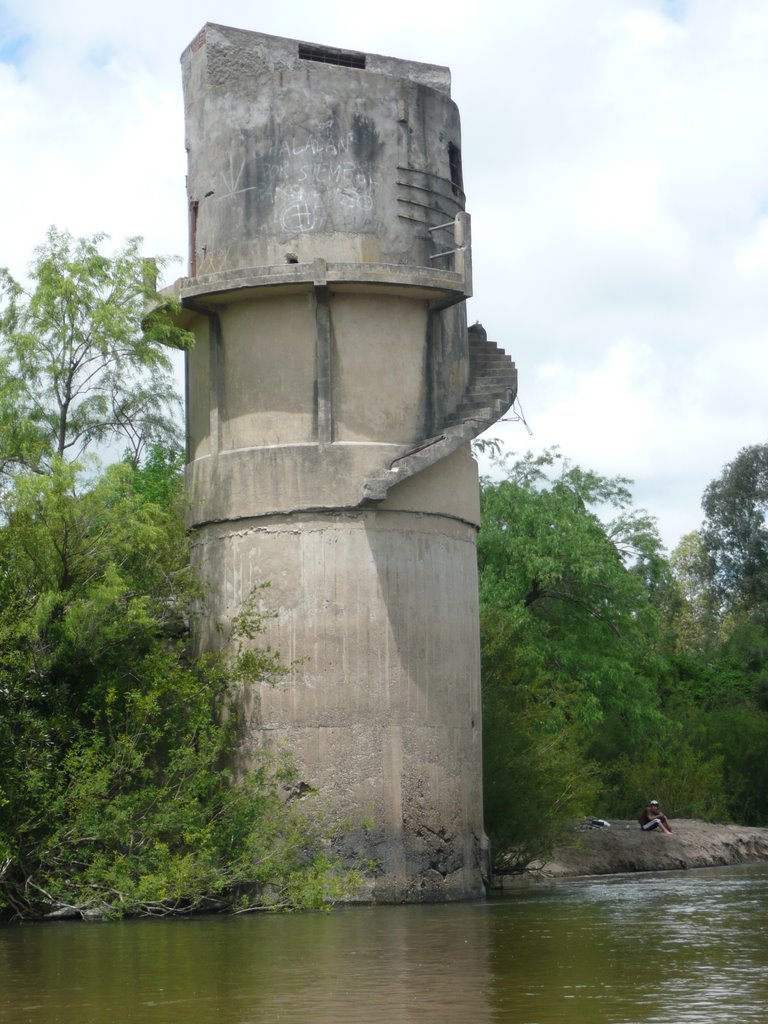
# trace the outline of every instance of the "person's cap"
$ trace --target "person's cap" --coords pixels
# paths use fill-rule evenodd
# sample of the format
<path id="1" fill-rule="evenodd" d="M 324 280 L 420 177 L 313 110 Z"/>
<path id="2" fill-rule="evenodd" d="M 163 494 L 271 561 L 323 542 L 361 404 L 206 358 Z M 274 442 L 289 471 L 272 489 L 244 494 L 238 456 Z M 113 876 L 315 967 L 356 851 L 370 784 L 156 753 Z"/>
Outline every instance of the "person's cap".
<path id="1" fill-rule="evenodd" d="M 660 801 L 656 800 L 651 800 L 650 803 L 652 805 L 658 805 Z"/>

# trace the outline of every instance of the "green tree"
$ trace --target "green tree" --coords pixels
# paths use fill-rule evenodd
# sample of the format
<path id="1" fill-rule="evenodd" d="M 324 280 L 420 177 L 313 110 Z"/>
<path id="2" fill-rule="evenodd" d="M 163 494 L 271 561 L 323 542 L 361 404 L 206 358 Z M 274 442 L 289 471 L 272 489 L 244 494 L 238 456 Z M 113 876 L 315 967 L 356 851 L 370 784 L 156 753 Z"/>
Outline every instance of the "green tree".
<path id="1" fill-rule="evenodd" d="M 626 480 L 605 478 L 572 466 L 555 451 L 538 457 L 529 456 L 506 467 L 507 477 L 499 482 L 485 481 L 482 491 L 482 525 L 479 541 L 482 607 L 500 611 L 525 609 L 529 614 L 525 622 L 550 673 L 579 682 L 581 716 L 588 725 L 599 724 L 614 703 L 621 703 L 626 713 L 626 697 L 636 697 L 636 713 L 643 721 L 653 703 L 654 684 L 642 681 L 655 674 L 654 650 L 648 648 L 647 637 L 657 626 L 656 602 L 659 591 L 669 585 L 659 537 L 647 515 L 632 508 Z M 605 524 L 595 510 L 614 513 Z"/>
<path id="2" fill-rule="evenodd" d="M 259 645 L 262 622 L 253 604 L 246 606 L 219 652 L 194 656 L 189 649 L 189 614 L 203 595 L 191 569 L 182 513 L 183 485 L 167 345 L 187 346 L 191 336 L 173 325 L 172 308 L 155 294 L 154 270 L 140 257 L 136 238 L 110 258 L 101 252 L 104 236 L 76 240 L 52 228 L 32 263 L 28 293 L 5 271 L 0 273 L 4 302 L 0 316 L 0 473 L 4 477 L 0 513 L 0 905 L 22 917 L 53 913 L 108 916 L 184 912 L 208 906 L 322 906 L 350 888 L 354 876 L 339 872 L 328 857 L 319 814 L 310 818 L 286 797 L 297 778 L 288 756 L 254 755 L 250 771 L 234 773 L 232 755 L 241 739 L 235 690 L 267 684 L 285 671 L 278 654 Z M 85 473 L 79 457 L 91 446 L 122 438 L 126 457 L 97 476 Z"/>
<path id="3" fill-rule="evenodd" d="M 687 738 L 699 753 L 722 761 L 726 815 L 746 824 L 766 824 L 768 818 L 768 642 L 768 445 L 744 447 L 705 490 L 702 501 L 705 517 L 700 533 L 685 539 L 671 559 L 684 601 L 676 620 L 680 656 L 677 661 L 680 676 L 668 702 L 670 710 L 684 726 Z"/>
<path id="4" fill-rule="evenodd" d="M 750 700 L 740 702 L 729 702 L 716 709 L 696 711 L 689 717 L 692 741 L 710 756 L 720 757 L 722 765 L 724 800 L 724 812 L 717 816 L 736 821 L 742 824 L 765 827 L 768 823 L 768 713 Z"/>
<path id="5" fill-rule="evenodd" d="M 605 478 L 571 465 L 555 451 L 502 464 L 506 477 L 499 481 L 484 480 L 481 495 L 482 523 L 478 543 L 483 650 L 485 769 L 489 829 L 498 846 L 515 849 L 520 860 L 551 840 L 576 815 L 593 813 L 599 793 L 604 814 L 613 789 L 622 785 L 612 768 L 620 752 L 640 750 L 666 726 L 658 701 L 658 680 L 665 664 L 658 645 L 659 596 L 669 585 L 669 575 L 655 526 L 647 515 L 633 508 L 626 480 Z"/>
<path id="6" fill-rule="evenodd" d="M 183 912 L 213 906 L 321 906 L 349 889 L 351 878 L 338 872 L 327 855 L 323 830 L 284 797 L 296 778 L 288 757 L 260 756 L 245 776 L 234 777 L 230 756 L 240 737 L 237 707 L 231 705 L 232 687 L 259 686 L 286 671 L 276 653 L 258 645 L 262 623 L 252 604 L 244 609 L 221 653 L 192 657 L 184 617 L 200 591 L 189 569 L 187 544 L 180 513 L 181 479 L 173 453 L 155 452 L 142 469 L 123 463 L 110 467 L 98 481 L 84 485 L 78 466 L 53 460 L 50 474 L 22 476 L 6 496 L 5 524 L 0 529 L 0 902 L 21 917 L 52 913 L 107 915 Z"/>
<path id="7" fill-rule="evenodd" d="M 709 556 L 712 594 L 722 608 L 728 610 L 739 606 L 764 609 L 768 604 L 768 443 L 743 448 L 734 460 L 725 466 L 721 475 L 706 488 L 702 501 L 705 518 L 701 533 L 703 546 Z"/>
<path id="8" fill-rule="evenodd" d="M 693 655 L 718 644 L 721 630 L 721 622 L 714 606 L 711 584 L 711 563 L 700 533 L 695 531 L 683 536 L 670 557 L 670 565 L 676 587 L 676 600 L 668 608 L 674 624 L 674 643 L 679 652 Z"/>
<path id="9" fill-rule="evenodd" d="M 170 374 L 171 366 L 166 346 L 189 347 L 191 334 L 175 326 L 170 315 L 172 303 L 156 294 L 156 271 L 166 260 L 148 261 L 140 257 L 140 238 L 129 239 L 112 257 L 103 253 L 104 235 L 77 239 L 52 227 L 36 252 L 29 271 L 29 289 L 16 281 L 6 269 L 0 270 L 0 371 L 0 472 L 18 470 L 49 471 L 54 458 L 78 459 L 90 445 L 123 438 L 135 466 L 150 445 L 178 442 L 178 400 Z"/>

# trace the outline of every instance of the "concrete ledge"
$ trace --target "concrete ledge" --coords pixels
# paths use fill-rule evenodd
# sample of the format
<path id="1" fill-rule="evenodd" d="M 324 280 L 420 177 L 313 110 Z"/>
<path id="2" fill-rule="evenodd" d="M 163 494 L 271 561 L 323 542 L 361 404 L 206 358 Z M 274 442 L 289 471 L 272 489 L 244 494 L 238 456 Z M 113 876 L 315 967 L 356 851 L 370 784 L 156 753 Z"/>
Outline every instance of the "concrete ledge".
<path id="1" fill-rule="evenodd" d="M 303 511 L 358 509 L 365 501 L 364 484 L 372 476 L 382 475 L 406 446 L 334 443 L 326 445 L 308 444 L 234 450 L 195 460 L 186 466 L 187 503 L 186 520 L 188 527 L 198 527 L 207 523 L 232 521 L 252 517 L 290 514 Z M 468 449 L 454 451 L 432 466 L 425 466 L 417 477 L 393 485 L 385 500 L 376 506 L 393 511 L 409 511 L 446 516 L 477 525 L 479 521 L 479 503 L 476 465 Z"/>
<path id="2" fill-rule="evenodd" d="M 441 302 L 451 299 L 458 302 L 468 296 L 464 275 L 455 272 L 428 267 L 375 263 L 328 262 L 316 260 L 312 263 L 304 263 L 254 267 L 223 271 L 194 278 L 180 278 L 165 291 L 186 303 L 199 299 L 211 304 L 244 300 L 251 297 L 255 290 L 266 288 L 309 290 L 317 286 L 335 285 L 341 287 L 367 286 L 395 293 L 402 291 L 411 296 L 422 296 L 426 299 Z"/>
<path id="3" fill-rule="evenodd" d="M 768 828 L 715 824 L 695 819 L 671 819 L 672 836 L 667 836 L 657 831 L 644 833 L 636 821 L 613 821 L 610 828 L 574 831 L 567 840 L 553 850 L 550 858 L 530 862 L 524 871 L 508 874 L 497 872 L 494 878 L 495 888 L 508 888 L 530 881 L 597 875 L 674 870 L 753 863 L 768 860 Z"/>

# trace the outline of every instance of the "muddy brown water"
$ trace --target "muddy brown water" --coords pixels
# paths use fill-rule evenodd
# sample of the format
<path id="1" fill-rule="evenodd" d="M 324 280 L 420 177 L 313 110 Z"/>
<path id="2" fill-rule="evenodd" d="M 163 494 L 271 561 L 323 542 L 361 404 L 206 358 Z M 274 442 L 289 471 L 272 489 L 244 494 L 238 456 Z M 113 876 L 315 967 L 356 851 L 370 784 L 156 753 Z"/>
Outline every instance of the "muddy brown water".
<path id="1" fill-rule="evenodd" d="M 0 1021 L 15 1024 L 252 1024 L 258 1022 L 471 1024 L 489 1022 L 516 1024 L 694 1024 L 765 1024 L 768 1019 L 768 865 L 535 884 L 481 903 L 433 906 L 346 907 L 329 914 L 201 918 L 169 921 L 133 921 L 105 924 L 53 923 L 0 927 Z"/>

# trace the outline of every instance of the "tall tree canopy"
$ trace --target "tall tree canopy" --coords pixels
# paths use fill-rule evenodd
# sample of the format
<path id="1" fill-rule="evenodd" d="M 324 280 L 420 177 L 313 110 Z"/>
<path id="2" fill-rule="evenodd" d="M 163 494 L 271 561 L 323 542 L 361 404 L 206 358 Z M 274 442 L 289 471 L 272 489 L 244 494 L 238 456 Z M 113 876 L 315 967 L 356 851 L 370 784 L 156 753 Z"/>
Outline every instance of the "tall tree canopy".
<path id="1" fill-rule="evenodd" d="M 0 910 L 21 916 L 159 914 L 212 906 L 322 906 L 354 881 L 331 866 L 319 828 L 284 797 L 296 780 L 287 755 L 254 757 L 253 771 L 234 773 L 231 760 L 242 728 L 232 688 L 268 682 L 284 671 L 278 655 L 257 645 L 261 622 L 254 605 L 244 608 L 220 653 L 193 655 L 186 626 L 201 592 L 189 564 L 175 407 L 166 346 L 190 341 L 161 303 L 147 316 L 147 303 L 156 300 L 153 281 L 133 239 L 111 257 L 101 254 L 102 236 L 77 240 L 52 228 L 32 265 L 29 292 L 2 271 L 4 303 L 0 317 L 0 542 Z M 86 472 L 78 459 L 92 444 L 120 438 L 127 444 L 124 458 L 99 473 Z"/>
<path id="2" fill-rule="evenodd" d="M 571 465 L 555 451 L 503 463 L 504 479 L 483 481 L 481 496 L 482 522 L 478 543 L 483 654 L 485 784 L 489 827 L 496 842 L 508 848 L 516 845 L 523 857 L 551 841 L 557 828 L 580 813 L 589 813 L 602 790 L 603 807 L 611 784 L 610 769 L 600 768 L 643 745 L 645 733 L 659 732 L 661 719 L 656 687 L 659 665 L 656 637 L 658 592 L 668 586 L 668 574 L 655 526 L 646 514 L 633 508 L 626 480 L 606 478 Z M 607 524 L 596 515 L 598 510 L 611 516 Z"/>
<path id="3" fill-rule="evenodd" d="M 705 518 L 700 533 L 685 539 L 671 558 L 685 599 L 678 621 L 686 657 L 675 694 L 678 709 L 686 708 L 688 734 L 699 749 L 715 752 L 722 758 L 727 808 L 736 820 L 752 824 L 768 823 L 768 443 L 744 447 L 706 488 L 702 501 Z"/>
<path id="4" fill-rule="evenodd" d="M 703 544 L 711 559 L 712 591 L 727 609 L 740 605 L 752 608 L 768 603 L 768 443 L 743 448 L 732 462 L 725 466 L 720 477 L 712 481 L 706 489 L 702 501 L 705 518 L 701 533 Z"/>
<path id="5" fill-rule="evenodd" d="M 135 465 L 149 445 L 178 440 L 178 398 L 171 379 L 171 365 L 166 346 L 188 347 L 192 335 L 172 323 L 168 302 L 156 295 L 156 270 L 166 261 L 147 261 L 140 256 L 140 238 L 130 239 L 111 256 L 104 254 L 105 235 L 77 239 L 52 227 L 29 268 L 29 288 L 15 280 L 6 269 L 0 270 L 0 290 L 3 300 L 0 316 L 0 471 L 24 468 L 39 472 L 50 467 L 54 457 L 76 459 L 94 442 L 109 442 L 121 437 Z"/>
<path id="6" fill-rule="evenodd" d="M 97 481 L 83 481 L 78 467 L 57 461 L 49 474 L 28 474 L 15 480 L 5 497 L 4 523 L 0 524 L 0 909 L 18 916 L 160 914 L 234 905 L 321 906 L 349 884 L 329 862 L 321 827 L 284 799 L 297 777 L 289 759 L 263 754 L 249 773 L 236 776 L 231 767 L 241 725 L 231 689 L 275 679 L 285 670 L 278 655 L 256 645 L 262 619 L 248 606 L 234 623 L 229 645 L 216 655 L 192 656 L 184 621 L 200 592 L 191 573 L 181 512 L 182 486 L 178 460 L 156 448 L 139 470 L 124 462 L 110 466 Z"/>

